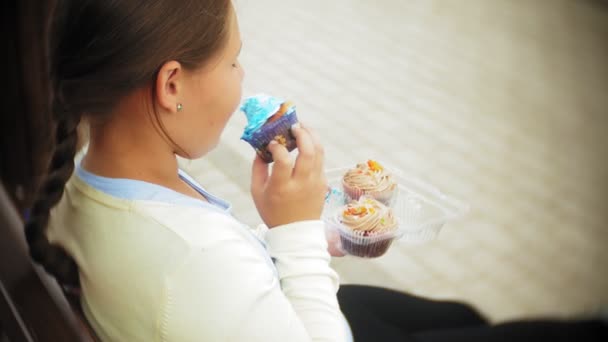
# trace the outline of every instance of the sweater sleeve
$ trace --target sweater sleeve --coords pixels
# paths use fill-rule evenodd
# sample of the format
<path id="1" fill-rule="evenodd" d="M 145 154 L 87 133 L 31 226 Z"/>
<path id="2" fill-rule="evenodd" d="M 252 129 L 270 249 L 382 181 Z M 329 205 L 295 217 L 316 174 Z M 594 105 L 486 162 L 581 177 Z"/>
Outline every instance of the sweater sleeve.
<path id="1" fill-rule="evenodd" d="M 329 266 L 330 256 L 327 250 L 327 244 L 324 225 L 322 221 L 306 221 L 282 227 L 277 227 L 268 231 L 265 236 L 269 253 L 275 261 L 283 292 L 288 299 L 306 328 L 312 340 L 317 341 L 343 341 L 347 338 L 343 335 L 345 322 L 339 307 L 336 294 L 339 287 L 338 277 L 334 270 Z"/>
<path id="2" fill-rule="evenodd" d="M 278 280 L 271 262 L 248 240 L 237 234 L 225 234 L 215 243 L 202 247 L 193 247 L 179 267 L 166 280 L 164 305 L 159 322 L 161 340 L 167 341 L 345 341 L 347 336 L 336 296 L 338 281 L 336 273 L 330 268 L 323 223 L 319 221 L 306 221 L 274 228 L 266 233 L 267 249 L 275 262 Z"/>

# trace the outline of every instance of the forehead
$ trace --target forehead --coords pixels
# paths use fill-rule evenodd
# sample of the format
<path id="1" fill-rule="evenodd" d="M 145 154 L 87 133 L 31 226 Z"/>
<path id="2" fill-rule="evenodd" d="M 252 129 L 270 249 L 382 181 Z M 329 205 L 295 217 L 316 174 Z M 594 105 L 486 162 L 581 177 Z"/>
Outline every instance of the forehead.
<path id="1" fill-rule="evenodd" d="M 231 10 L 230 10 L 228 27 L 229 31 L 229 38 L 228 45 L 232 44 L 236 44 L 238 46 L 236 47 L 240 47 L 241 43 L 240 31 L 238 23 L 238 18 L 236 14 L 236 12 L 233 6 L 231 6 Z"/>
<path id="2" fill-rule="evenodd" d="M 241 43 L 241 39 L 237 20 L 233 10 L 231 12 L 227 21 L 226 26 L 227 31 L 226 40 L 222 47 L 207 61 L 199 68 L 194 73 L 204 72 L 208 72 L 216 69 L 223 60 L 233 59 L 240 49 Z"/>

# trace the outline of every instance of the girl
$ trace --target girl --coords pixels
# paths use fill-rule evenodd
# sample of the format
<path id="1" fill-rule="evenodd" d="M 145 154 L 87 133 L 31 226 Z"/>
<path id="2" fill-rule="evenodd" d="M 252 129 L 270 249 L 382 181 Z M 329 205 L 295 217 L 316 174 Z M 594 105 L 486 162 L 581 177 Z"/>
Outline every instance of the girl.
<path id="1" fill-rule="evenodd" d="M 523 324 L 490 328 L 476 312 L 461 304 L 432 302 L 381 289 L 352 286 L 339 290 L 337 275 L 329 266 L 329 255 L 320 218 L 326 187 L 323 171 L 323 148 L 307 127 L 293 127 L 300 153 L 294 163 L 283 146 L 275 143 L 270 147 L 275 163 L 271 173 L 260 159 L 253 161 L 251 193 L 265 226 L 253 232 L 231 216 L 229 204 L 205 191 L 198 183 L 178 169 L 176 155 L 191 159 L 203 156 L 217 144 L 224 126 L 240 102 L 243 71 L 238 59 L 241 43 L 236 15 L 229 0 L 83 1 L 61 1 L 55 10 L 50 51 L 56 145 L 46 178 L 25 227 L 32 257 L 65 285 L 82 289 L 81 305 L 86 318 L 103 341 L 343 341 L 385 341 L 413 339 L 422 341 L 465 340 L 491 341 L 510 334 L 512 340 L 536 339 L 547 331 L 577 333 L 580 339 L 602 331 L 597 323 L 530 325 Z M 85 119 L 90 127 L 90 141 L 87 155 L 74 170 L 78 124 Z M 339 301 L 350 323 L 343 317 Z"/>
<path id="2" fill-rule="evenodd" d="M 55 93 L 54 110 L 57 120 L 57 143 L 47 181 L 25 227 L 32 255 L 63 283 L 82 288 L 82 309 L 98 336 L 105 341 L 234 341 L 345 340 L 350 331 L 337 303 L 338 278 L 329 266 L 323 225 L 319 220 L 325 193 L 322 148 L 306 128 L 294 128 L 300 153 L 294 166 L 287 152 L 279 143 L 270 146 L 276 163 L 270 176 L 267 165 L 257 158 L 253 165 L 252 195 L 268 231 L 260 238 L 229 215 L 229 204 L 207 192 L 191 178 L 178 170 L 176 155 L 188 158 L 202 157 L 216 145 L 226 123 L 240 102 L 243 71 L 238 61 L 241 41 L 234 9 L 228 0 L 187 1 L 66 1 L 56 9 L 51 58 Z M 77 137 L 76 127 L 84 117 L 90 125 L 90 148 L 71 179 Z"/>

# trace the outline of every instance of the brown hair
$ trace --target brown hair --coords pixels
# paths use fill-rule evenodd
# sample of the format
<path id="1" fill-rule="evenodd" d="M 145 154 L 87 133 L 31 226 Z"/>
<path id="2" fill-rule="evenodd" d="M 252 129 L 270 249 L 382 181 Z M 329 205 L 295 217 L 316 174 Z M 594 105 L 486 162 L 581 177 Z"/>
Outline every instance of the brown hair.
<path id="1" fill-rule="evenodd" d="M 229 0 L 153 0 L 131 1 L 87 0 L 62 0 L 56 9 L 50 47 L 51 55 L 51 79 L 54 92 L 52 110 L 55 126 L 55 148 L 48 169 L 48 173 L 31 210 L 30 219 L 26 225 L 26 235 L 33 259 L 40 263 L 64 285 L 78 285 L 78 267 L 62 248 L 50 244 L 45 233 L 49 218 L 49 211 L 62 197 L 65 185 L 73 172 L 77 141 L 77 127 L 83 116 L 98 118 L 111 111 L 120 99 L 136 89 L 148 86 L 153 89 L 158 71 L 165 62 L 172 60 L 180 62 L 185 69 L 193 70 L 200 67 L 223 47 L 228 37 L 228 27 L 231 4 Z"/>
<path id="2" fill-rule="evenodd" d="M 3 1 L 0 24 L 4 27 L 0 31 L 0 39 L 5 45 L 3 55 L 6 59 L 3 64 L 10 67 L 5 68 L 7 83 L 11 85 L 1 92 L 2 114 L 0 118 L 0 178 L 17 209 L 23 214 L 25 209 L 31 206 L 34 200 L 34 194 L 44 175 L 52 145 L 49 107 L 50 103 L 48 67 L 47 58 L 49 24 L 53 7 L 53 1 L 40 2 L 36 0 Z"/>

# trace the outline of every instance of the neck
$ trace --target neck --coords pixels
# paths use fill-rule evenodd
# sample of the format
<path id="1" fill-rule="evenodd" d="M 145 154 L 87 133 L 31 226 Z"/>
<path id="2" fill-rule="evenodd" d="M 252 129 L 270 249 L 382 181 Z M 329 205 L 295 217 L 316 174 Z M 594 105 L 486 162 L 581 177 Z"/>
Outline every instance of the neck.
<path id="1" fill-rule="evenodd" d="M 101 176 L 112 178 L 122 178 L 139 180 L 160 185 L 189 196 L 199 199 L 207 200 L 179 178 L 177 158 L 174 150 L 168 142 L 160 135 L 149 116 L 135 96 L 124 100 L 114 112 L 110 114 L 109 120 L 99 123 L 92 122 L 90 126 L 90 138 L 88 151 L 82 162 L 82 166 L 88 171 Z"/>
<path id="2" fill-rule="evenodd" d="M 125 129 L 111 125 L 91 126 L 89 147 L 87 153 L 82 162 L 82 166 L 87 170 L 101 176 L 113 178 L 124 178 L 140 180 L 163 185 L 168 185 L 177 180 L 177 160 L 175 154 L 166 147 L 166 143 L 156 144 L 148 139 L 144 139 L 137 130 Z"/>
<path id="3" fill-rule="evenodd" d="M 118 106 L 114 112 L 110 113 L 109 119 L 101 123 L 91 122 L 89 147 L 87 154 L 83 160 L 82 165 L 86 170 L 105 177 L 135 179 L 172 187 L 179 181 L 177 160 L 174 151 L 161 135 L 157 131 L 147 113 L 143 111 L 138 99 L 135 97 L 127 99 Z"/>

